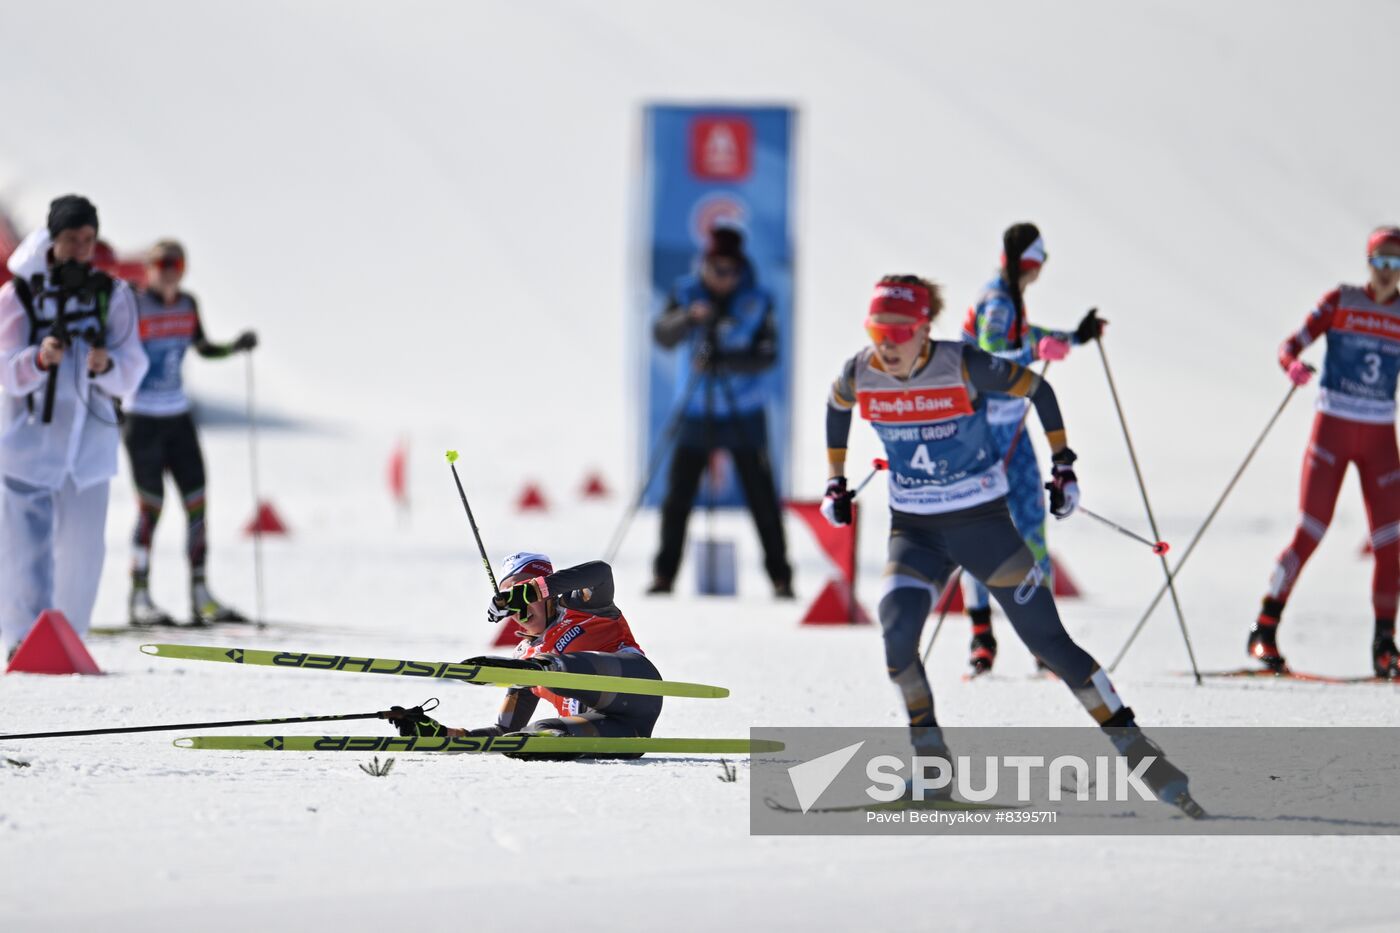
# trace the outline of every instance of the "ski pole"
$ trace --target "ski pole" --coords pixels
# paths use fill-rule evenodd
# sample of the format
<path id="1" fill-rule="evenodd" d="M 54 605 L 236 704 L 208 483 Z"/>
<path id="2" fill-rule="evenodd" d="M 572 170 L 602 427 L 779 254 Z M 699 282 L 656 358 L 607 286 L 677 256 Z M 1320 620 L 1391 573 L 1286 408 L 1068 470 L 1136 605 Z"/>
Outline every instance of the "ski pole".
<path id="1" fill-rule="evenodd" d="M 1022 436 L 1031 408 L 1031 403 L 1027 400 L 1026 407 L 1018 423 L 1001 463 L 1003 470 L 1008 466 L 1017 444 Z M 949 596 L 945 601 L 922 657 L 922 663 L 926 665 L 934 644 L 950 609 L 952 600 Z M 953 591 L 953 587 L 960 586 L 962 567 L 958 566 L 954 570 L 943 590 L 945 596 Z M 1040 372 L 1040 379 L 1044 379 L 1053 361 L 1046 359 Z"/>
<path id="2" fill-rule="evenodd" d="M 615 559 L 632 522 L 642 505 L 665 455 L 672 450 L 686 410 L 704 372 L 703 368 L 696 368 L 692 372 L 681 399 L 672 412 L 659 441 L 653 448 L 642 484 L 614 531 L 603 559 L 610 563 Z"/>
<path id="3" fill-rule="evenodd" d="M 41 732 L 19 734 L 0 734 L 0 741 L 21 740 L 48 738 L 143 733 L 189 729 L 218 728 L 375 719 L 387 719 L 391 717 L 391 711 L 378 711 L 366 713 L 282 718 L 172 724 Z M 439 704 L 435 697 L 415 708 L 425 712 L 434 709 Z"/>
<path id="4" fill-rule="evenodd" d="M 1134 540 L 1151 547 L 1154 554 L 1163 555 L 1169 551 L 1170 545 L 1164 541 L 1153 542 L 1141 536 L 1082 506 L 1078 506 L 1077 511 L 1086 515 L 1114 530 Z"/>
<path id="5" fill-rule="evenodd" d="M 1171 580 L 1178 576 L 1186 562 L 1222 507 L 1226 499 L 1242 476 L 1273 427 L 1296 392 L 1298 387 L 1293 385 L 1266 424 L 1211 509 L 1207 516 L 1182 553 L 1171 573 Z M 1111 674 L 1120 663 L 1154 611 L 1168 591 L 1168 587 L 1165 583 L 1155 595 L 1108 669 Z"/>
<path id="6" fill-rule="evenodd" d="M 483 543 L 463 486 L 455 464 L 460 454 L 455 450 L 447 450 L 446 456 L 480 554 L 482 562 L 490 581 L 493 594 L 499 589 L 490 561 Z"/>
<path id="7" fill-rule="evenodd" d="M 1104 342 L 1102 337 L 1096 341 L 1116 412 L 1126 443 L 1153 537 L 1160 541 L 1161 537 L 1155 519 L 1137 457 L 1104 347 Z M 1158 556 L 1191 665 L 1196 685 L 1202 685 L 1202 680 L 1171 573 L 1164 552 L 1159 552 Z"/>
<path id="8" fill-rule="evenodd" d="M 255 584 L 255 622 L 258 628 L 265 628 L 263 560 L 262 545 L 262 530 L 260 516 L 262 505 L 259 480 L 255 407 L 255 387 L 253 357 L 252 352 L 246 352 L 246 377 L 247 415 L 249 434 L 250 481 L 254 502 L 255 513 L 253 529 Z"/>

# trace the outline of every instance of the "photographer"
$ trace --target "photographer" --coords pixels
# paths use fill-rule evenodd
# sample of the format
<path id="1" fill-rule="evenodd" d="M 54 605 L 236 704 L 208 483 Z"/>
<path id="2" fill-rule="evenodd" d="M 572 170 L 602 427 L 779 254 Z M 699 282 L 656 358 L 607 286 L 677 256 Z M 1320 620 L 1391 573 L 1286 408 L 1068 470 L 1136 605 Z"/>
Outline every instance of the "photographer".
<path id="1" fill-rule="evenodd" d="M 104 557 L 109 481 L 116 474 L 119 412 L 116 400 L 135 389 L 147 370 L 147 359 L 136 336 L 136 306 L 130 286 L 92 268 L 98 229 L 97 209 L 84 198 L 69 194 L 52 201 L 46 228 L 27 236 L 7 262 L 14 279 L 0 288 L 0 429 L 0 552 L 0 659 L 10 656 L 45 608 L 58 608 L 81 635 L 88 630 Z"/>
<path id="2" fill-rule="evenodd" d="M 714 228 L 697 273 L 679 279 L 673 289 L 666 309 L 654 324 L 654 338 L 664 348 L 678 347 L 688 358 L 694 377 L 682 383 L 690 395 L 677 401 L 684 406 L 662 509 L 661 540 L 649 593 L 671 593 L 683 550 L 686 527 L 702 475 L 715 449 L 729 450 L 765 554 L 765 566 L 777 596 L 789 599 L 793 594 L 784 530 L 769 458 L 765 406 L 769 389 L 763 373 L 776 363 L 778 350 L 771 295 L 757 283 L 753 267 L 744 252 L 741 231 L 725 225 Z"/>

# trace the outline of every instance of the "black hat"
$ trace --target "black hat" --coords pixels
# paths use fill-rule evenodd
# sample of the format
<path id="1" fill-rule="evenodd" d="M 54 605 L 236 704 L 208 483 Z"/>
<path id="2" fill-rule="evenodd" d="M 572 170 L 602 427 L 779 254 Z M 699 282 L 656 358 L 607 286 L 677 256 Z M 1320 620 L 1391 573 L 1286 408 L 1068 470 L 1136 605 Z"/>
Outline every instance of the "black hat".
<path id="1" fill-rule="evenodd" d="M 98 217 L 96 208 L 91 202 L 82 196 L 69 194 L 56 198 L 51 202 L 47 225 L 51 238 L 56 238 L 62 231 L 87 226 L 98 227 Z"/>

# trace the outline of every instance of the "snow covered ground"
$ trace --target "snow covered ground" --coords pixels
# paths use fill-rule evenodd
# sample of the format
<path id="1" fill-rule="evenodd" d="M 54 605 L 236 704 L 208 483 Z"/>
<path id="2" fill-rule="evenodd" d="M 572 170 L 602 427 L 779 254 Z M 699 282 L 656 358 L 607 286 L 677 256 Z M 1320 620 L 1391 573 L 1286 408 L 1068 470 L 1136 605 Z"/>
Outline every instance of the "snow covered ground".
<path id="1" fill-rule="evenodd" d="M 640 103 L 649 99 L 791 101 L 803 107 L 795 488 L 820 492 L 824 386 L 862 337 L 857 322 L 874 277 L 909 268 L 939 277 L 960 309 L 994 262 L 1001 227 L 1026 216 L 1042 224 L 1054 259 L 1029 299 L 1037 320 L 1068 323 L 1094 303 L 1113 321 L 1108 345 L 1165 538 L 1183 546 L 1285 390 L 1272 350 L 1327 287 L 1360 277 L 1365 231 L 1400 216 L 1400 181 L 1381 160 L 1400 140 L 1388 109 L 1388 37 L 1400 24 L 1394 5 L 1356 2 L 1292 9 L 1261 3 L 738 4 L 102 4 L 81 11 L 0 0 L 0 30 L 91 50 L 74 65 L 40 41 L 6 45 L 0 77 L 10 127 L 0 147 L 0 193 L 32 224 L 60 190 L 90 193 L 114 242 L 131 248 L 173 232 L 191 246 L 191 284 L 216 335 L 256 326 L 259 399 L 288 426 L 261 433 L 263 487 L 294 531 L 267 547 L 268 616 L 312 628 L 215 638 L 242 645 L 450 659 L 486 648 L 485 583 L 441 451 L 455 446 L 491 554 L 539 546 L 564 563 L 596 557 L 624 502 L 580 503 L 575 492 L 588 468 L 601 468 L 620 491 L 634 481 L 628 390 L 628 222 Z M 560 765 L 401 756 L 389 778 L 369 778 L 351 757 L 179 751 L 157 735 L 0 746 L 0 922 L 6 930 L 340 928 L 458 929 L 799 927 L 1248 929 L 1394 929 L 1399 843 L 1387 838 L 751 838 L 745 773 L 728 785 L 712 760 Z M 892 725 L 898 714 L 874 629 L 798 630 L 801 606 L 769 601 L 744 517 L 718 521 L 740 547 L 742 600 L 642 597 L 656 525 L 643 515 L 618 561 L 619 601 L 666 676 L 729 685 L 730 700 L 667 702 L 664 735 L 743 736 L 751 725 Z M 92 640 L 106 678 L 0 677 L 0 731 L 363 711 L 440 695 L 447 722 L 489 722 L 500 694 L 464 686 L 151 660 L 122 634 Z M 1184 609 L 1203 668 L 1235 667 L 1272 561 L 1292 529 L 1297 469 L 1311 414 L 1295 400 L 1181 580 Z M 1190 682 L 1179 634 L 1164 605 L 1117 676 L 1143 723 L 1400 725 L 1393 688 Z M 1280 638 L 1297 667 L 1338 675 L 1366 673 L 1371 626 L 1359 491 L 1350 480 L 1328 539 L 1302 578 Z M 1088 595 L 1063 609 L 1070 629 L 1107 662 L 1161 580 L 1151 555 L 1081 518 L 1052 528 L 1053 544 Z M 1083 712 L 1061 685 L 1020 679 L 1032 662 L 1006 631 L 998 681 L 962 684 L 966 625 L 954 618 L 931 660 L 941 718 L 949 724 L 1082 724 Z M 1140 529 L 1141 508 L 1098 362 L 1087 352 L 1055 368 L 1088 505 Z M 236 528 L 250 511 L 246 439 L 235 426 L 207 429 L 213 586 L 229 602 L 252 605 L 251 550 Z M 115 488 L 98 624 L 120 623 L 132 507 L 125 472 Z M 201 398 L 238 411 L 243 363 L 191 361 L 186 370 Z M 402 434 L 411 437 L 413 516 L 401 522 L 383 491 L 384 460 Z M 183 609 L 179 522 L 168 514 L 158 537 L 156 598 Z M 790 524 L 801 595 L 813 597 L 826 570 L 803 528 Z M 509 503 L 527 479 L 540 480 L 555 506 L 544 516 L 518 517 Z M 881 559 L 882 520 L 861 538 L 867 606 Z M 852 458 L 876 453 L 859 425 Z"/>

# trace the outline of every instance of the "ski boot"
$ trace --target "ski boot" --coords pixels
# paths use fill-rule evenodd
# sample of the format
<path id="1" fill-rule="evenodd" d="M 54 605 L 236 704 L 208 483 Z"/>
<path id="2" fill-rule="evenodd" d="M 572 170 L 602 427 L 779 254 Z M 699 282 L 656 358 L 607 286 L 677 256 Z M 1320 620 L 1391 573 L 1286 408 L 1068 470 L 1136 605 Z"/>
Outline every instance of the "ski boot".
<path id="1" fill-rule="evenodd" d="M 1393 634 L 1386 634 L 1378 633 L 1373 641 L 1372 648 L 1374 673 L 1377 678 L 1388 680 L 1400 680 L 1400 654 L 1397 649 Z"/>
<path id="2" fill-rule="evenodd" d="M 155 605 L 150 596 L 148 586 L 133 586 L 129 597 L 128 608 L 128 620 L 130 625 L 140 627 L 177 626 L 176 620 L 169 614 Z"/>
<path id="3" fill-rule="evenodd" d="M 991 611 L 989 607 L 969 609 L 968 614 L 972 624 L 972 637 L 970 645 L 970 677 L 976 677 L 991 671 L 997 654 L 997 643 L 992 631 L 990 619 Z"/>
<path id="4" fill-rule="evenodd" d="M 651 583 L 645 591 L 646 595 L 670 595 L 673 591 L 673 581 L 668 578 L 662 577 L 658 575 L 654 577 Z"/>
<path id="5" fill-rule="evenodd" d="M 942 735 L 940 726 L 910 726 L 910 732 L 914 755 L 918 757 L 941 758 L 946 764 L 949 781 L 944 786 L 934 789 L 924 789 L 920 801 L 914 798 L 913 778 L 906 779 L 904 792 L 899 801 L 910 807 L 933 806 L 953 801 L 954 784 L 953 765 L 954 759 Z"/>
<path id="6" fill-rule="evenodd" d="M 1247 645 L 1249 655 L 1262 663 L 1268 670 L 1277 675 L 1287 674 L 1289 669 L 1278 649 L 1276 640 L 1277 628 L 1283 605 L 1275 600 L 1265 598 L 1263 609 L 1250 633 Z"/>
<path id="7" fill-rule="evenodd" d="M 192 603 L 192 625 L 207 625 L 223 623 L 248 623 L 248 619 L 240 613 L 216 600 L 209 591 L 206 584 L 201 581 L 193 584 L 191 593 Z"/>
<path id="8" fill-rule="evenodd" d="M 1145 758 L 1156 758 L 1143 774 L 1143 780 L 1151 791 L 1163 802 L 1176 807 L 1193 820 L 1204 818 L 1206 813 L 1190 794 L 1188 776 L 1168 760 L 1161 748 L 1145 736 L 1136 724 L 1130 707 L 1123 707 L 1102 726 L 1121 755 L 1126 759 L 1130 769 L 1135 769 Z"/>

